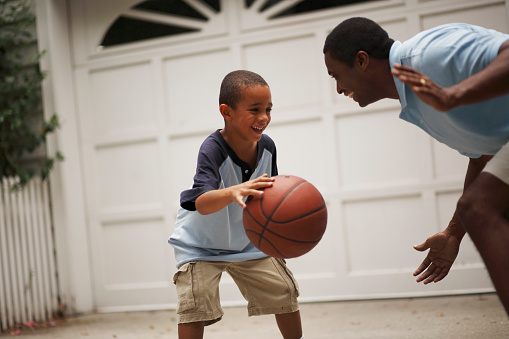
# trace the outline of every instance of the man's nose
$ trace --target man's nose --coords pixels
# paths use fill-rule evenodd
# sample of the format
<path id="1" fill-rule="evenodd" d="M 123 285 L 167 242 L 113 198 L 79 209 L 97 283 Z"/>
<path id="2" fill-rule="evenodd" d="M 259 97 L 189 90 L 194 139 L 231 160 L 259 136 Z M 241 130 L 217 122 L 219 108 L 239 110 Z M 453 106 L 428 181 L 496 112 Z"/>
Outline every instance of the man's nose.
<path id="1" fill-rule="evenodd" d="M 341 87 L 339 82 L 337 82 L 337 90 L 338 94 L 342 94 L 343 92 L 342 88 Z"/>

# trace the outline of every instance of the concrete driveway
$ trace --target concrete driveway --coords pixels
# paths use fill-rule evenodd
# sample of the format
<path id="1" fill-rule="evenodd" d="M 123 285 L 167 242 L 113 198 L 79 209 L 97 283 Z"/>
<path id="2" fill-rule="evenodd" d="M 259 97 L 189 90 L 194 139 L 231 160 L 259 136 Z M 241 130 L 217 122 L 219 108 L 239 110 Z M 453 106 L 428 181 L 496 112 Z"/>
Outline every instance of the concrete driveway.
<path id="1" fill-rule="evenodd" d="M 301 310 L 305 339 L 326 339 L 423 338 L 444 339 L 448 338 L 461 339 L 488 339 L 509 338 L 509 320 L 496 294 L 478 294 L 474 295 L 422 298 L 314 303 L 301 303 Z M 56 321 L 55 327 L 47 328 L 40 326 L 33 331 L 29 328 L 21 328 L 21 334 L 16 338 L 67 339 L 150 339 L 177 338 L 177 327 L 175 310 L 167 311 L 133 312 L 84 315 Z M 205 329 L 205 339 L 272 339 L 281 338 L 273 316 L 248 317 L 245 307 L 225 307 L 225 315 L 221 321 Z M 11 336 L 9 332 L 2 336 Z"/>

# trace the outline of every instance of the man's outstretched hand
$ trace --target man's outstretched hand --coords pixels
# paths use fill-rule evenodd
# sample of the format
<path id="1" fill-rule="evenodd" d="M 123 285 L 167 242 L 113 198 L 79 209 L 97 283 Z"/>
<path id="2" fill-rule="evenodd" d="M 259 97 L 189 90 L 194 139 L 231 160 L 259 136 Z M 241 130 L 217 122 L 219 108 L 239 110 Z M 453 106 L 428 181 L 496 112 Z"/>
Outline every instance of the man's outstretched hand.
<path id="1" fill-rule="evenodd" d="M 453 95 L 449 88 L 444 88 L 438 85 L 427 76 L 410 67 L 398 64 L 394 64 L 394 67 L 391 72 L 396 77 L 402 82 L 409 86 L 422 101 L 441 112 L 447 112 L 453 108 L 454 108 Z"/>
<path id="2" fill-rule="evenodd" d="M 440 232 L 428 238 L 423 244 L 413 246 L 418 251 L 425 251 L 429 249 L 429 253 L 414 273 L 412 274 L 418 277 L 416 281 L 426 284 L 433 282 L 438 282 L 444 278 L 448 273 L 459 252 L 460 240 L 444 232 Z"/>

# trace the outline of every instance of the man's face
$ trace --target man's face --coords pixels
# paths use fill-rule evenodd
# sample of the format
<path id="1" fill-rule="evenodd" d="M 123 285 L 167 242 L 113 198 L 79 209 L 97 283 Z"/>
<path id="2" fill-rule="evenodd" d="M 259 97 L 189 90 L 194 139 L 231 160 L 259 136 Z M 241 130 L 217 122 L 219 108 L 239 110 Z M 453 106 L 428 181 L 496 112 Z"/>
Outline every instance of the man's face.
<path id="1" fill-rule="evenodd" d="M 362 65 L 362 60 L 355 59 L 353 67 L 349 67 L 346 63 L 340 61 L 334 58 L 327 52 L 324 57 L 328 73 L 331 77 L 335 79 L 338 94 L 343 94 L 351 98 L 359 104 L 359 106 L 364 107 L 377 100 L 372 99 L 373 90 L 369 85 L 369 81 L 367 81 L 364 70 L 365 69 Z"/>

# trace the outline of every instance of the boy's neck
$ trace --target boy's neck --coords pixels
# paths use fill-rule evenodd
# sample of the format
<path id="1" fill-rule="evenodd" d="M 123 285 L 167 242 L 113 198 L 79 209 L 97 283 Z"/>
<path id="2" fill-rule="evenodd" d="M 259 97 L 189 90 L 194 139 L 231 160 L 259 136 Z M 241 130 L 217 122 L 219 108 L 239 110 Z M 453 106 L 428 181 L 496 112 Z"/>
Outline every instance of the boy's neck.
<path id="1" fill-rule="evenodd" d="M 257 142 L 253 142 L 242 139 L 233 133 L 229 133 L 226 129 L 222 129 L 220 132 L 223 137 L 228 144 L 233 150 L 238 157 L 243 161 L 249 164 L 252 169 L 256 166 L 257 152 Z"/>

